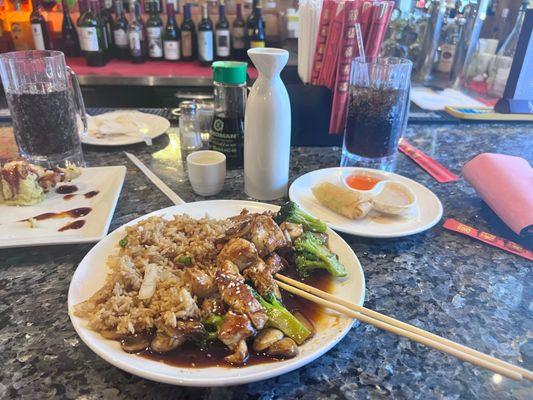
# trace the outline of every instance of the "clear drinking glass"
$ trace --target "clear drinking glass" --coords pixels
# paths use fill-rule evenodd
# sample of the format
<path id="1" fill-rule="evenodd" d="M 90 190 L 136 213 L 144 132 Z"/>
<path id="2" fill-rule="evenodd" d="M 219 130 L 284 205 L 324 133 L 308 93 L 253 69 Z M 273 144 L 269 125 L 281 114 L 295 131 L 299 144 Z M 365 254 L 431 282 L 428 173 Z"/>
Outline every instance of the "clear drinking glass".
<path id="1" fill-rule="evenodd" d="M 395 167 L 398 143 L 405 131 L 408 115 L 410 79 L 412 62 L 406 59 L 392 57 L 371 59 L 364 62 L 359 59 L 354 59 L 351 68 L 349 95 L 342 153 L 341 166 L 356 166 L 380 169 L 390 171 Z"/>
<path id="2" fill-rule="evenodd" d="M 50 168 L 72 163 L 80 166 L 84 164 L 80 136 L 87 133 L 86 113 L 78 81 L 74 72 L 66 65 L 63 53 L 58 51 L 20 51 L 0 54 L 0 72 L 4 89 L 11 114 L 15 138 L 22 156 L 28 158 L 30 162 Z"/>

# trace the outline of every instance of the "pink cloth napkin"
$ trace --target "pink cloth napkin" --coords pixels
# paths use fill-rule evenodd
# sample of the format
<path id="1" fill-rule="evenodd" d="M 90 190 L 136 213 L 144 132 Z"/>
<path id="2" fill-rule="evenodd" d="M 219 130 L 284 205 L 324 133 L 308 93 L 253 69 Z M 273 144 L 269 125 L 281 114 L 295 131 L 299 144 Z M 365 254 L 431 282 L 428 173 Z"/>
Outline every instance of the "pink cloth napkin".
<path id="1" fill-rule="evenodd" d="M 533 234 L 533 170 L 527 161 L 523 158 L 500 154 L 484 153 L 477 156 L 464 165 L 462 172 L 464 177 L 475 189 L 478 194 L 505 223 L 515 232 L 520 235 Z"/>

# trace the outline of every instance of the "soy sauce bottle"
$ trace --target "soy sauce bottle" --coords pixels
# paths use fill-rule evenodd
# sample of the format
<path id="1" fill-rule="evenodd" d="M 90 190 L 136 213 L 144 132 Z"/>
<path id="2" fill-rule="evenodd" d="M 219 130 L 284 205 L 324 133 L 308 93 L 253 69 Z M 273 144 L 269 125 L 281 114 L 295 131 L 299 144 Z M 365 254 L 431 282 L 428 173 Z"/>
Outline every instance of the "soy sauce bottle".
<path id="1" fill-rule="evenodd" d="M 215 108 L 214 115 L 210 137 L 210 143 L 211 149 L 225 154 L 228 168 L 238 168 L 243 166 L 244 132 L 244 114 L 246 98 L 246 75 L 247 63 L 243 62 L 229 61 L 217 61 L 212 64 L 213 69 L 214 89 L 214 104 Z"/>

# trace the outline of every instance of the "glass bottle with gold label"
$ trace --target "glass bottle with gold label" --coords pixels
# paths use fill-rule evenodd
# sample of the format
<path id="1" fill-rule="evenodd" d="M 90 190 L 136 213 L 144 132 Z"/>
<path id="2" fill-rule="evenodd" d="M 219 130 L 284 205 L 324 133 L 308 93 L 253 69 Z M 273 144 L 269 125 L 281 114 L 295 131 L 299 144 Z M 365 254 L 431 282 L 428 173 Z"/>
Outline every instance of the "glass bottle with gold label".
<path id="1" fill-rule="evenodd" d="M 15 0 L 13 4 L 14 9 L 8 14 L 8 23 L 15 50 L 19 51 L 22 50 L 29 50 L 34 48 L 33 36 L 31 31 L 30 16 L 30 12 L 22 9 L 20 0 Z"/>

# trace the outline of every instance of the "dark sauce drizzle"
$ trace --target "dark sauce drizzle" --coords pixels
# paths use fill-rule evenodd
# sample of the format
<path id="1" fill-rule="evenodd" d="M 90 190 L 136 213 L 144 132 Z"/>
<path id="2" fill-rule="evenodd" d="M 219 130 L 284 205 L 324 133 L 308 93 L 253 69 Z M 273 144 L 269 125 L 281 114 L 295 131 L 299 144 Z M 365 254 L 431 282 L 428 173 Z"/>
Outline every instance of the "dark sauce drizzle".
<path id="1" fill-rule="evenodd" d="M 225 361 L 224 357 L 232 353 L 225 345 L 217 339 L 201 349 L 197 343 L 188 342 L 173 351 L 163 354 L 156 353 L 148 349 L 138 354 L 142 357 L 174 366 L 190 368 L 221 367 L 236 368 Z M 285 307 L 292 312 L 299 311 L 304 314 L 316 327 L 322 316 L 321 307 L 312 302 L 282 291 L 282 297 Z M 304 282 L 326 292 L 331 292 L 331 287 L 332 279 L 328 274 L 318 271 L 314 276 L 305 280 Z M 250 355 L 245 365 L 237 368 L 277 361 L 277 359 L 264 353 L 255 353 L 251 348 L 251 341 L 249 340 L 249 347 Z M 283 273 L 288 276 L 298 279 L 294 273 L 284 270 Z"/>
<path id="2" fill-rule="evenodd" d="M 78 189 L 78 187 L 74 185 L 63 185 L 56 188 L 56 193 L 61 194 L 69 194 L 77 191 Z"/>
<path id="3" fill-rule="evenodd" d="M 82 219 L 80 220 L 76 220 L 67 224 L 57 230 L 60 232 L 62 232 L 68 230 L 75 229 L 79 229 L 83 227 L 84 226 L 86 221 Z"/>
<path id="4" fill-rule="evenodd" d="M 90 191 L 84 194 L 84 197 L 89 199 L 90 198 L 94 197 L 100 193 L 100 191 L 96 190 L 92 190 L 94 191 Z M 68 194 L 62 197 L 65 200 L 69 200 L 78 194 Z"/>
<path id="5" fill-rule="evenodd" d="M 87 207 L 81 207 L 61 212 L 57 212 L 55 213 L 51 212 L 40 214 L 36 216 L 21 220 L 18 222 L 27 222 L 32 218 L 39 221 L 41 220 L 61 218 L 66 218 L 70 217 L 73 218 L 77 218 L 85 216 L 91 212 L 93 208 Z"/>

